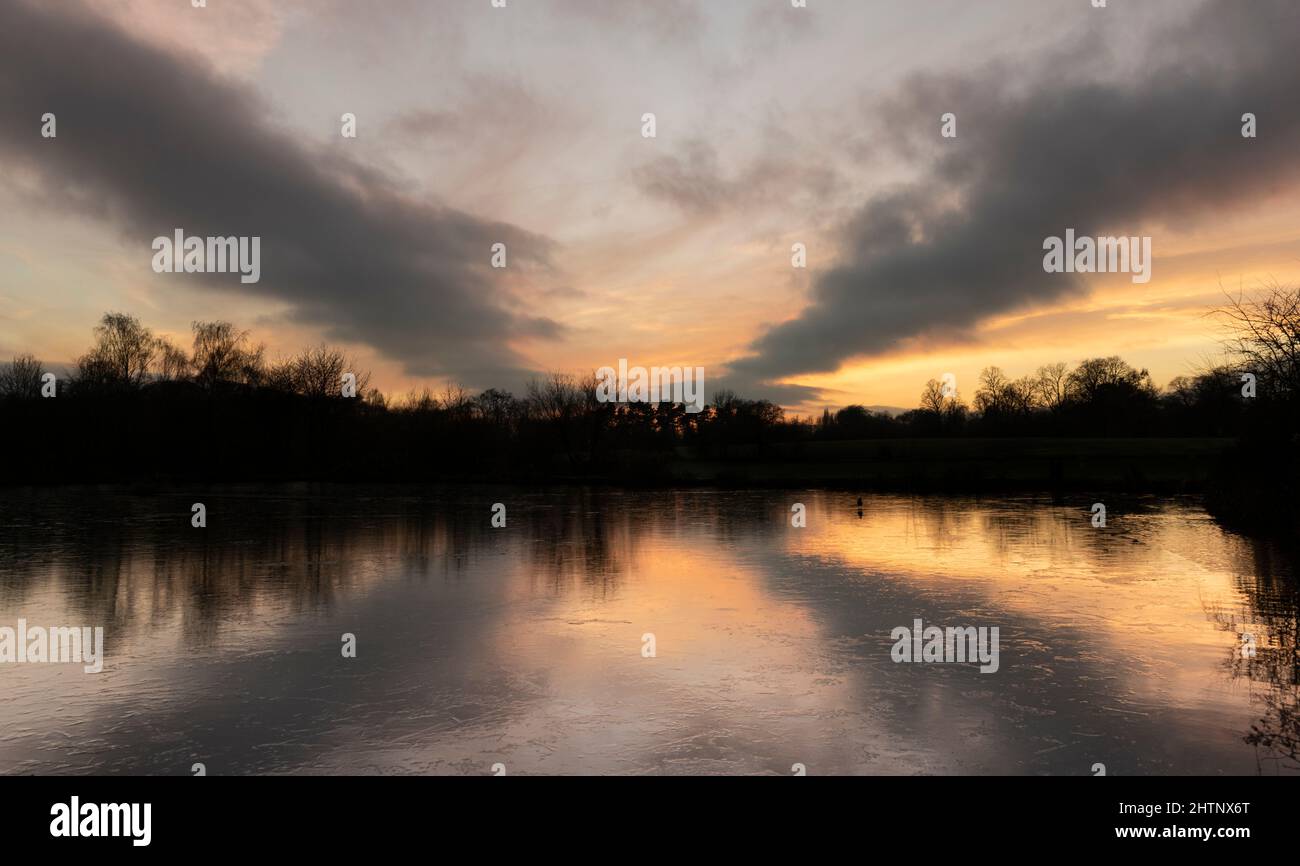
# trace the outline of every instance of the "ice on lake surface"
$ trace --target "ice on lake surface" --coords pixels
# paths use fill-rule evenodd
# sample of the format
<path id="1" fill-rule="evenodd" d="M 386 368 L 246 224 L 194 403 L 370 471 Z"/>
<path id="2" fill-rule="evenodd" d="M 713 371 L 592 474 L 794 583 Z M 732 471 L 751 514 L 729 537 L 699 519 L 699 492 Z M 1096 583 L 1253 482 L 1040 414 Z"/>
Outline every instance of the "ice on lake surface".
<path id="1" fill-rule="evenodd" d="M 372 773 L 486 775 L 500 762 L 509 774 L 790 774 L 799 763 L 811 774 L 1091 774 L 1099 762 L 1109 775 L 1294 773 L 1297 591 L 1292 560 L 1273 546 L 1227 533 L 1193 500 L 1145 499 L 1110 503 L 1106 529 L 1092 527 L 1089 496 L 1070 501 L 870 495 L 808 491 L 638 491 L 504 488 L 315 487 L 283 485 L 134 491 L 98 488 L 0 491 L 0 626 L 103 626 L 105 669 L 88 675 L 76 664 L 0 664 L 0 773 L 188 774 L 201 761 L 209 774 Z M 920 618 L 927 626 L 999 628 L 997 672 L 981 673 L 976 663 L 895 663 L 891 632 Z M 190 527 L 191 505 L 207 505 L 207 529 Z M 807 528 L 791 527 L 791 505 L 806 504 Z M 495 502 L 506 504 L 506 527 L 490 525 Z M 356 659 L 341 653 L 344 633 L 356 638 Z M 1255 656 L 1241 652 L 1246 633 L 1255 637 Z"/>

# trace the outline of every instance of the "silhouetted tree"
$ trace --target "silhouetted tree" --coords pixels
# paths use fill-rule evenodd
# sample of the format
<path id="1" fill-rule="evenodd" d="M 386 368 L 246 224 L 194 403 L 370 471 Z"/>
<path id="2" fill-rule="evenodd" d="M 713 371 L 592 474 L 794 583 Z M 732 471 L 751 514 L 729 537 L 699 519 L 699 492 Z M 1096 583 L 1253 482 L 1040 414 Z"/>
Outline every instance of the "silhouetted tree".
<path id="1" fill-rule="evenodd" d="M 1300 289 L 1271 283 L 1251 296 L 1229 296 L 1227 304 L 1216 312 L 1226 324 L 1228 365 L 1216 378 L 1215 393 L 1232 402 L 1245 404 L 1241 440 L 1237 453 L 1225 459 L 1206 498 L 1214 513 L 1241 526 L 1268 526 L 1293 534 L 1300 526 L 1300 422 Z M 1255 397 L 1248 399 L 1241 395 L 1243 374 L 1255 376 Z"/>
<path id="2" fill-rule="evenodd" d="M 1117 355 L 1103 358 L 1084 359 L 1066 378 L 1067 397 L 1064 409 L 1068 416 L 1069 429 L 1085 435 L 1131 435 L 1150 431 L 1158 402 L 1158 393 L 1147 370 L 1134 368 Z"/>
<path id="3" fill-rule="evenodd" d="M 354 360 L 341 350 L 324 344 L 320 344 L 305 351 L 269 371 L 268 378 L 273 385 L 287 391 L 311 398 L 342 397 L 343 374 L 350 372 L 356 376 L 356 388 L 358 396 L 363 393 L 370 380 L 370 372 L 359 370 Z"/>
<path id="4" fill-rule="evenodd" d="M 505 429 L 514 425 L 517 420 L 516 404 L 515 398 L 508 392 L 492 388 L 481 393 L 474 400 L 474 408 L 480 417 L 496 428 Z"/>
<path id="5" fill-rule="evenodd" d="M 0 396 L 18 399 L 31 399 L 39 397 L 42 385 L 42 377 L 45 371 L 40 361 L 30 354 L 24 354 L 15 357 L 8 367 L 0 371 Z"/>
<path id="6" fill-rule="evenodd" d="M 265 376 L 264 347 L 250 345 L 247 331 L 239 331 L 229 322 L 223 321 L 203 322 L 192 322 L 193 350 L 190 363 L 196 383 L 208 389 L 220 383 L 259 384 Z M 295 376 L 310 375 L 297 370 Z M 326 351 L 323 346 L 319 351 Z"/>
<path id="7" fill-rule="evenodd" d="M 178 381 L 188 378 L 190 374 L 190 359 L 186 352 L 164 337 L 159 337 L 157 341 L 158 352 L 157 365 L 158 372 L 157 377 L 160 381 Z"/>
<path id="8" fill-rule="evenodd" d="M 892 417 L 857 404 L 822 412 L 819 421 L 786 416 L 779 405 L 722 391 L 698 414 L 677 403 L 600 403 L 595 375 L 553 374 L 529 383 L 522 398 L 494 388 L 475 395 L 454 383 L 436 395 L 426 387 L 389 402 L 343 350 L 322 344 L 267 368 L 262 347 L 228 322 L 195 322 L 192 354 L 156 337 L 133 316 L 109 312 L 96 327 L 94 345 L 81 357 L 68 399 L 44 407 L 8 400 L 11 422 L 3 427 L 45 438 L 85 470 L 146 465 L 179 475 L 198 470 L 218 478 L 244 472 L 253 477 L 502 477 L 654 477 L 676 457 L 702 456 L 733 460 L 761 459 L 779 442 L 783 459 L 796 459 L 809 439 L 866 440 L 912 437 L 1172 435 L 1225 437 L 1255 426 L 1264 431 L 1294 429 L 1273 421 L 1273 409 L 1290 390 L 1273 388 L 1257 402 L 1240 396 L 1240 357 L 1274 358 L 1270 370 L 1284 370 L 1287 304 L 1273 297 L 1257 307 L 1240 304 L 1237 315 L 1264 319 L 1262 349 L 1244 345 L 1230 363 L 1176 379 L 1159 394 L 1147 373 L 1116 357 L 1086 359 L 1072 370 L 1062 363 L 1044 365 L 1033 375 L 1014 380 L 996 365 L 982 370 L 970 413 L 959 395 L 934 379 L 925 384 L 918 409 Z M 39 394 L 41 364 L 25 355 L 0 373 L 0 395 Z M 1292 444 L 1283 439 L 1266 443 L 1275 457 L 1257 461 L 1281 482 L 1290 477 Z M 357 401 L 339 401 L 347 372 L 357 375 Z M 112 400 L 95 400 L 96 388 L 115 388 Z M 93 425 L 96 437 L 76 436 Z"/>
<path id="9" fill-rule="evenodd" d="M 1015 381 L 1010 380 L 998 366 L 984 368 L 980 376 L 980 386 L 976 393 L 973 403 L 973 408 L 986 418 L 1010 421 L 1027 416 L 1034 409 L 1034 383 L 1027 378 Z"/>
<path id="10" fill-rule="evenodd" d="M 1033 387 L 1036 403 L 1040 407 L 1053 411 L 1058 409 L 1066 402 L 1068 391 L 1067 385 L 1069 374 L 1068 365 L 1062 362 L 1056 362 L 1039 367 L 1033 381 Z"/>
<path id="11" fill-rule="evenodd" d="M 925 435 L 931 435 L 954 432 L 962 427 L 966 420 L 968 410 L 955 388 L 951 394 L 945 394 L 944 384 L 938 380 L 930 379 L 925 383 L 920 400 L 920 409 L 913 412 L 905 413 L 901 420 Z"/>
<path id="12" fill-rule="evenodd" d="M 77 386 L 90 389 L 117 388 L 137 388 L 147 381 L 151 365 L 158 352 L 158 343 L 151 331 L 132 315 L 110 312 L 105 314 L 94 330 L 95 341 L 90 350 L 77 361 Z"/>
<path id="13" fill-rule="evenodd" d="M 1253 296 L 1229 296 L 1227 304 L 1215 312 L 1227 321 L 1229 333 L 1225 346 L 1230 356 L 1243 372 L 1253 373 L 1259 380 L 1262 398 L 1294 401 L 1300 398 L 1300 289 L 1272 283 Z"/>

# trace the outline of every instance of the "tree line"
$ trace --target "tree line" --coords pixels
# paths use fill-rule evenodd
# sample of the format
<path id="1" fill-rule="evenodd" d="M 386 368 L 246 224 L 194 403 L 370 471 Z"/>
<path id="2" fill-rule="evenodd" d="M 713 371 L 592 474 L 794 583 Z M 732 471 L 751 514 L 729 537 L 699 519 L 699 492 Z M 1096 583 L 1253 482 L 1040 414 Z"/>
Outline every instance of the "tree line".
<path id="1" fill-rule="evenodd" d="M 1033 375 L 1013 379 L 995 365 L 982 370 L 969 405 L 952 382 L 929 380 L 922 389 L 918 407 L 894 416 L 853 405 L 808 418 L 788 415 L 774 403 L 719 391 L 701 413 L 688 413 L 681 404 L 603 403 L 596 398 L 596 376 L 552 373 L 529 382 L 520 396 L 494 387 L 476 394 L 454 384 L 437 393 L 426 388 L 391 397 L 370 386 L 370 377 L 345 351 L 322 343 L 279 361 L 267 360 L 265 346 L 228 321 L 194 322 L 189 347 L 178 346 L 126 313 L 108 312 L 94 328 L 92 344 L 57 385 L 59 400 L 42 399 L 46 369 L 32 354 L 18 357 L 0 371 L 1 434 L 7 453 L 45 454 L 45 460 L 18 461 L 10 478 L 24 481 L 207 477 L 213 479 L 428 479 L 661 478 L 674 453 L 728 459 L 741 453 L 761 458 L 767 445 L 835 440 L 923 437 L 1143 437 L 1152 436 L 1239 437 L 1273 454 L 1295 438 L 1300 380 L 1300 292 L 1275 286 L 1262 294 L 1232 299 L 1218 312 L 1225 324 L 1224 361 L 1157 388 L 1149 373 L 1113 356 L 1042 365 Z M 345 398 L 341 383 L 348 372 L 355 376 L 355 398 Z"/>
<path id="2" fill-rule="evenodd" d="M 1083 437 L 1139 436 L 1233 436 L 1242 432 L 1248 405 L 1240 372 L 1227 365 L 1219 365 L 1194 375 L 1176 377 L 1163 389 L 1156 386 L 1147 370 L 1135 368 L 1119 356 L 1088 358 L 1072 368 L 1062 361 L 1041 366 L 1035 374 L 1013 379 L 997 366 L 983 368 L 969 405 L 954 384 L 931 378 L 921 390 L 919 408 L 894 416 L 853 405 L 833 413 L 825 409 L 818 423 L 816 435 L 832 439 L 882 438 L 892 436 L 1060 436 Z"/>

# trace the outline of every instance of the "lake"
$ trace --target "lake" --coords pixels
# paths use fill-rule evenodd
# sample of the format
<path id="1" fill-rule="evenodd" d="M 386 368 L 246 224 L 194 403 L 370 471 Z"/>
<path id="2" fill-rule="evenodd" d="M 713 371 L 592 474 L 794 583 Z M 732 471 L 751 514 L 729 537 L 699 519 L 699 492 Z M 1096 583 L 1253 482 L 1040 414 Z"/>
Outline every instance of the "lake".
<path id="1" fill-rule="evenodd" d="M 1273 545 L 1227 533 L 1192 499 L 1108 500 L 1106 527 L 1092 525 L 1093 499 L 908 497 L 825 492 L 777 491 L 351 487 L 273 485 L 186 489 L 0 489 L 0 626 L 103 627 L 103 670 L 92 674 L 76 663 L 0 663 L 0 773 L 73 774 L 235 774 L 1063 774 L 1284 774 L 1297 772 L 1297 582 L 1293 558 Z M 996 672 L 969 661 L 897 661 L 895 632 L 925 626 L 998 629 Z M 195 501 L 206 505 L 206 529 L 190 525 Z M 505 527 L 492 527 L 494 502 L 505 506 Z M 804 505 L 806 527 L 791 526 L 794 504 Z"/>

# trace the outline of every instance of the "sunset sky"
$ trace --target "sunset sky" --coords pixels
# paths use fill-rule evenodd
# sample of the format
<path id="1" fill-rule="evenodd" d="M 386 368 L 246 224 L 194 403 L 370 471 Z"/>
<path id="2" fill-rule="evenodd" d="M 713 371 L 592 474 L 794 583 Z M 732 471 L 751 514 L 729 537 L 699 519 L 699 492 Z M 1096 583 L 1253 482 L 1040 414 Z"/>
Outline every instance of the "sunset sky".
<path id="1" fill-rule="evenodd" d="M 191 320 L 230 319 L 266 343 L 271 360 L 324 339 L 349 347 L 388 393 L 447 383 L 515 389 L 538 371 L 582 372 L 618 362 L 704 366 L 708 392 L 725 385 L 805 414 L 852 403 L 914 407 L 924 381 L 951 371 L 968 399 L 982 367 L 997 364 L 1016 377 L 1051 361 L 1120 354 L 1163 384 L 1215 358 L 1218 328 L 1206 314 L 1229 290 L 1300 279 L 1299 6 L 1291 0 L 1112 0 L 1101 10 L 1086 0 L 810 0 L 803 10 L 784 0 L 511 0 L 502 10 L 487 0 L 254 0 L 70 2 L 0 1 L 0 359 L 28 350 L 56 368 L 82 352 L 104 310 L 126 311 L 185 345 Z M 151 240 L 179 228 L 196 235 L 260 235 L 262 281 L 242 286 L 236 274 L 154 274 Z M 1153 279 L 1044 273 L 1042 240 L 1066 232 L 1153 237 Z M 507 243 L 509 268 L 491 269 L 491 246 Z M 791 267 L 793 243 L 807 244 L 808 269 Z M 43 113 L 57 115 L 57 139 L 40 136 Z M 943 113 L 957 115 L 957 138 L 940 137 Z M 340 135 L 343 113 L 357 115 L 357 138 Z M 1243 113 L 1257 115 L 1258 137 L 1241 136 Z M 642 137 L 644 113 L 656 114 L 657 138 Z"/>

